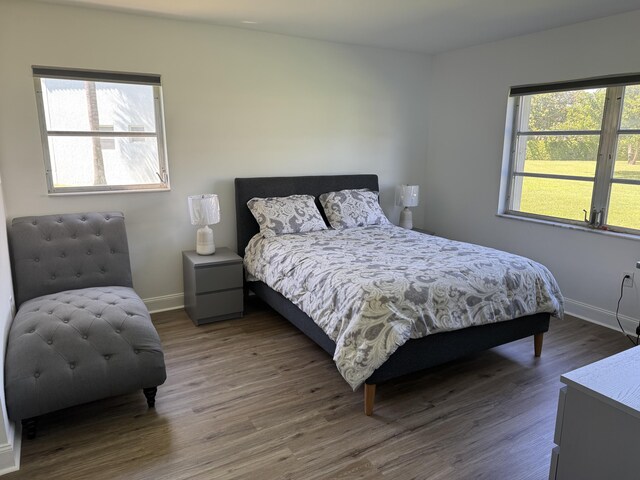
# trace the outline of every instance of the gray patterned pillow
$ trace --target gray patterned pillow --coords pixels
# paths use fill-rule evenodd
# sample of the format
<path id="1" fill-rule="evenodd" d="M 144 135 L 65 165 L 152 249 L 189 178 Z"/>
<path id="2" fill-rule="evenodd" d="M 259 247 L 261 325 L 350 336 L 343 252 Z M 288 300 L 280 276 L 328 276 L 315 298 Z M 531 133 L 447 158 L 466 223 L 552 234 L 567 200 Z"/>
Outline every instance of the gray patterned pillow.
<path id="1" fill-rule="evenodd" d="M 328 229 L 315 203 L 313 195 L 292 195 L 287 197 L 281 197 L 253 198 L 246 203 L 260 227 L 260 231 L 265 238 L 283 234 L 308 232 Z"/>
<path id="2" fill-rule="evenodd" d="M 331 192 L 320 195 L 319 199 L 322 206 L 331 226 L 335 229 L 340 229 L 370 225 L 386 225 L 390 224 L 379 204 L 378 199 L 378 192 L 371 191 L 366 189 L 359 189 L 355 190 L 343 190 L 336 192 Z"/>

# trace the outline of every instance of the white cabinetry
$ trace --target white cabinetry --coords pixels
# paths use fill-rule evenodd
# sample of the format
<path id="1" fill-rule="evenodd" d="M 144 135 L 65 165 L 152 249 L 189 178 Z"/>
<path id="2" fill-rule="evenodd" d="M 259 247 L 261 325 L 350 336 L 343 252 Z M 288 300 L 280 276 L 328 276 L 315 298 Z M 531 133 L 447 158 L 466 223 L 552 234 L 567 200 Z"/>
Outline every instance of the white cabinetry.
<path id="1" fill-rule="evenodd" d="M 640 463 L 637 458 L 640 447 L 640 347 L 635 347 L 626 351 L 563 375 L 560 380 L 567 385 L 560 390 L 554 440 L 557 445 L 552 451 L 550 480 L 600 480 L 604 479 L 627 480 L 640 480 Z"/>

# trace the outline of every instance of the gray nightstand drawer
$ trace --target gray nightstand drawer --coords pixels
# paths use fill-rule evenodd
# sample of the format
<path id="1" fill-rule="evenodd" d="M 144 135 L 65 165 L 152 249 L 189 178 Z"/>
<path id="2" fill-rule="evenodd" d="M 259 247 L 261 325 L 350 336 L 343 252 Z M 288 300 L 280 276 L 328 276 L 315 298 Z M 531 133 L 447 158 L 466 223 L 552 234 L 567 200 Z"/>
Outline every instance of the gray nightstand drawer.
<path id="1" fill-rule="evenodd" d="M 244 292 L 243 285 L 243 269 L 242 258 L 226 247 L 217 248 L 215 255 L 201 256 L 193 251 L 182 251 L 183 261 L 184 299 L 185 309 L 192 321 L 197 325 L 223 320 L 242 317 L 243 313 Z"/>
<path id="2" fill-rule="evenodd" d="M 195 269 L 195 286 L 197 294 L 243 287 L 243 268 L 240 262 L 235 264 L 201 267 Z"/>
<path id="3" fill-rule="evenodd" d="M 197 295 L 197 305 L 195 309 L 195 316 L 197 320 L 209 318 L 221 317 L 228 318 L 227 316 L 233 314 L 236 316 L 241 316 L 243 309 L 243 289 L 235 289 L 226 291 Z"/>

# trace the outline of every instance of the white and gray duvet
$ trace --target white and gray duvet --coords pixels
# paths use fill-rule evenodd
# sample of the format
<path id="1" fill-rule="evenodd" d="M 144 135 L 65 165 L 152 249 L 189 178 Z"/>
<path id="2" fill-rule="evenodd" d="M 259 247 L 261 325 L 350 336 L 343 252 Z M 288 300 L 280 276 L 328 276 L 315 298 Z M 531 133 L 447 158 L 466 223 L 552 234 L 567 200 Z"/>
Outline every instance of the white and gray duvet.
<path id="1" fill-rule="evenodd" d="M 248 243 L 244 259 L 248 280 L 260 280 L 283 295 L 313 319 L 336 344 L 334 360 L 342 376 L 355 390 L 401 345 L 411 338 L 419 338 L 430 334 L 512 319 L 541 312 L 563 316 L 563 299 L 555 279 L 543 265 L 526 258 L 493 249 L 422 234 L 390 225 L 283 235 L 269 238 L 257 235 Z"/>

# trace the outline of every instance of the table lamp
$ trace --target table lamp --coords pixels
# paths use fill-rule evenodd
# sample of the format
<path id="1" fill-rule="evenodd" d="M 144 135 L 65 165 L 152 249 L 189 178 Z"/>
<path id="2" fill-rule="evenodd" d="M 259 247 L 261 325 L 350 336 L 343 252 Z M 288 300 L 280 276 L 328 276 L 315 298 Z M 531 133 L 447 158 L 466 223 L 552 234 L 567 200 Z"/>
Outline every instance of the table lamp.
<path id="1" fill-rule="evenodd" d="M 220 219 L 220 211 L 218 197 L 216 194 L 202 194 L 188 197 L 188 201 L 191 221 L 191 225 L 197 225 L 201 227 L 197 231 L 196 253 L 200 255 L 210 255 L 215 253 L 215 246 L 213 236 L 213 232 L 209 225 L 219 223 Z"/>
<path id="2" fill-rule="evenodd" d="M 400 214 L 399 226 L 408 229 L 413 229 L 412 213 L 409 207 L 414 207 L 418 205 L 419 189 L 419 185 L 399 185 L 396 190 L 396 204 L 399 206 L 404 207 Z"/>

